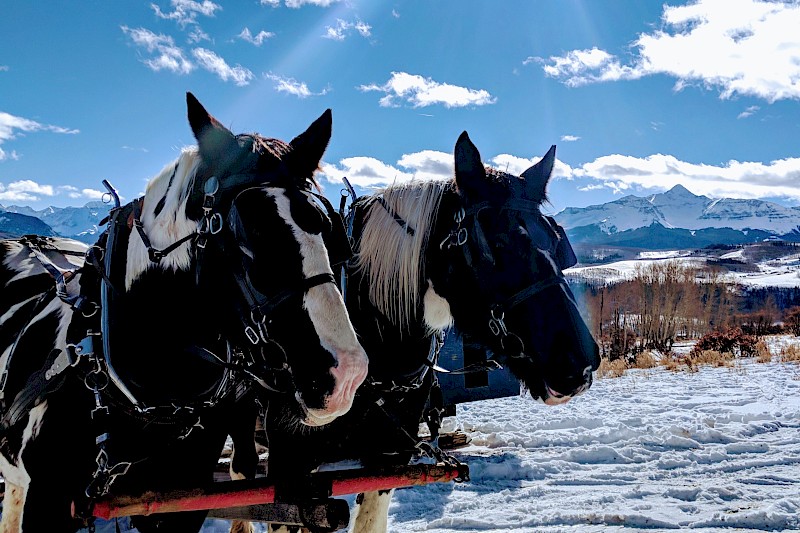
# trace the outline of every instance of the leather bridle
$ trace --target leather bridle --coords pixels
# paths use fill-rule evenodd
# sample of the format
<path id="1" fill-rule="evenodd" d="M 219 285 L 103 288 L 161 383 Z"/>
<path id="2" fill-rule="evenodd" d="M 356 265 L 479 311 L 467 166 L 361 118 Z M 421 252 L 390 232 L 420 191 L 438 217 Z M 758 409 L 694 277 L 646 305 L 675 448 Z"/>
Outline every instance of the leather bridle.
<path id="1" fill-rule="evenodd" d="M 558 269 L 552 274 L 529 285 L 503 300 L 490 304 L 488 311 L 489 316 L 488 329 L 497 338 L 503 354 L 512 358 L 521 358 L 526 357 L 524 344 L 519 336 L 509 331 L 504 321 L 506 312 L 551 287 L 556 286 L 568 287 L 562 271 L 576 263 L 575 255 L 563 229 L 550 217 L 544 217 L 550 226 L 559 236 L 555 246 L 551 246 L 551 254 Z M 461 250 L 467 267 L 476 270 L 480 269 L 467 242 L 471 237 L 478 247 L 478 255 L 490 258 L 492 253 L 481 226 L 478 216 L 482 210 L 493 207 L 487 200 L 466 207 L 460 206 L 453 215 L 454 226 L 440 245 L 441 250 Z M 498 209 L 521 213 L 532 213 L 540 216 L 539 210 L 531 206 L 529 201 L 512 200 Z M 564 290 L 571 302 L 575 303 L 568 290 Z M 468 219 L 472 220 L 471 229 L 465 227 Z"/>

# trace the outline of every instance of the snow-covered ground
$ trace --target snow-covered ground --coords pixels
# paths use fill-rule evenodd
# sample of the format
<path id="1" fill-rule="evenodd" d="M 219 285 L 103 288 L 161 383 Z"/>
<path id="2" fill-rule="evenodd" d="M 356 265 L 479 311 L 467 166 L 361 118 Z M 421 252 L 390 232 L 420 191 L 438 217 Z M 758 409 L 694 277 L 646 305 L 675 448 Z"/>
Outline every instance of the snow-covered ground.
<path id="1" fill-rule="evenodd" d="M 696 373 L 666 371 L 662 369 L 628 371 L 622 378 L 599 379 L 587 394 L 561 407 L 547 407 L 516 397 L 459 405 L 456 421 L 472 439 L 470 446 L 459 450 L 456 457 L 470 465 L 471 481 L 467 483 L 397 490 L 391 510 L 391 532 L 425 531 L 435 533 L 516 531 L 520 532 L 668 530 L 685 528 L 704 531 L 739 530 L 800 530 L 800 367 L 781 363 L 757 363 L 749 359 L 732 368 L 703 368 Z"/>
<path id="2" fill-rule="evenodd" d="M 472 443 L 451 453 L 470 466 L 470 482 L 440 484 L 396 490 L 390 510 L 391 533 L 535 532 L 653 532 L 687 529 L 703 531 L 800 531 L 800 366 L 774 360 L 768 364 L 745 359 L 728 368 L 701 367 L 697 373 L 668 371 L 661 368 L 627 371 L 623 377 L 598 379 L 588 392 L 565 405 L 549 407 L 518 396 L 458 405 L 457 416 L 446 419 L 448 424 L 467 433 Z M 791 337 L 774 337 L 769 344 L 776 355 L 780 345 L 799 342 Z M 226 531 L 227 524 L 209 521 L 203 532 Z"/>

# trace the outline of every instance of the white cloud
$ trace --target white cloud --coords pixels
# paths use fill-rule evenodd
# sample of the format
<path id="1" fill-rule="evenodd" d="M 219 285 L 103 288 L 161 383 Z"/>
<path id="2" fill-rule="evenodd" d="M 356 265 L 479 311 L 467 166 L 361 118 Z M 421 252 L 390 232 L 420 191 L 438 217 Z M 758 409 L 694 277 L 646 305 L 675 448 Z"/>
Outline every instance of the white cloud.
<path id="1" fill-rule="evenodd" d="M 9 67 L 6 65 L 0 65 L 0 71 L 9 71 Z"/>
<path id="2" fill-rule="evenodd" d="M 172 37 L 161 34 L 156 34 L 144 28 L 130 28 L 122 25 L 121 30 L 130 37 L 133 42 L 155 56 L 151 58 L 142 60 L 146 65 L 154 71 L 167 70 L 180 74 L 188 74 L 194 70 L 195 65 L 185 57 L 183 50 L 175 45 Z"/>
<path id="3" fill-rule="evenodd" d="M 338 184 L 342 183 L 342 177 L 347 177 L 352 184 L 368 188 L 375 188 L 411 180 L 444 179 L 453 177 L 453 154 L 429 150 L 425 150 L 417 153 L 405 154 L 401 157 L 396 166 L 388 165 L 372 157 L 361 156 L 342 159 L 338 165 L 323 163 L 320 171 L 327 181 Z M 397 167 L 401 167 L 407 170 L 401 170 Z"/>
<path id="4" fill-rule="evenodd" d="M 151 4 L 151 7 L 159 18 L 171 20 L 175 20 L 181 27 L 191 24 L 196 24 L 198 15 L 213 17 L 217 10 L 222 10 L 221 6 L 209 0 L 204 0 L 200 2 L 192 0 L 172 0 L 171 3 L 174 9 L 172 12 L 165 12 L 156 4 Z"/>
<path id="5" fill-rule="evenodd" d="M 360 20 L 357 20 L 353 22 L 348 22 L 338 18 L 335 26 L 326 26 L 326 31 L 323 37 L 339 41 L 343 41 L 349 33 L 350 33 L 354 30 L 363 37 L 369 37 L 371 34 L 371 26 Z"/>
<path id="6" fill-rule="evenodd" d="M 741 112 L 736 118 L 741 119 L 749 117 L 756 113 L 759 109 L 760 111 L 760 106 L 753 105 L 746 108 L 745 111 Z"/>
<path id="7" fill-rule="evenodd" d="M 66 128 L 59 126 L 44 124 L 25 118 L 12 115 L 4 112 L 0 112 L 0 145 L 16 138 L 17 132 L 28 133 L 43 131 L 62 134 L 76 134 L 81 131 L 74 129 Z M 15 151 L 7 153 L 0 146 L 0 162 L 7 159 L 18 160 L 20 155 Z"/>
<path id="8" fill-rule="evenodd" d="M 454 174 L 454 154 L 430 150 L 423 151 L 402 155 L 395 165 L 389 165 L 375 158 L 364 156 L 352 157 L 343 159 L 336 165 L 325 163 L 321 164 L 321 173 L 328 182 L 340 184 L 342 177 L 347 177 L 352 184 L 368 188 L 375 188 L 411 180 L 431 180 L 452 178 Z M 542 158 L 540 157 L 528 159 L 506 154 L 501 154 L 491 159 L 488 165 L 497 169 L 515 175 L 519 175 Z M 553 176 L 568 179 L 572 178 L 573 170 L 570 166 L 556 159 Z"/>
<path id="9" fill-rule="evenodd" d="M 105 191 L 100 191 L 95 189 L 85 188 L 81 190 L 79 195 L 70 196 L 76 198 L 85 198 L 89 200 L 103 200 L 108 193 Z"/>
<path id="10" fill-rule="evenodd" d="M 541 156 L 530 158 L 524 158 L 508 154 L 500 154 L 490 159 L 490 166 L 513 175 L 518 176 L 543 158 Z M 567 179 L 571 179 L 573 174 L 573 170 L 568 164 L 556 159 L 552 175 L 554 179 L 562 178 Z"/>
<path id="11" fill-rule="evenodd" d="M 210 36 L 197 26 L 196 28 L 189 33 L 188 40 L 189 43 L 197 43 L 203 41 L 211 41 Z"/>
<path id="12" fill-rule="evenodd" d="M 263 30 L 258 32 L 255 36 L 252 35 L 249 28 L 245 27 L 242 31 L 237 37 L 256 46 L 261 46 L 265 40 L 273 37 L 276 35 L 272 32 L 268 32 Z"/>
<path id="13" fill-rule="evenodd" d="M 565 142 L 574 142 L 579 140 L 582 138 L 579 136 L 572 135 L 566 134 L 568 135 L 561 135 L 560 139 Z"/>
<path id="14" fill-rule="evenodd" d="M 321 164 L 321 173 L 328 182 L 342 184 L 342 177 L 347 177 L 352 184 L 369 188 L 380 187 L 396 181 L 406 181 L 413 178 L 412 174 L 403 172 L 394 167 L 372 157 L 359 156 L 342 159 L 337 165 L 325 163 Z"/>
<path id="15" fill-rule="evenodd" d="M 12 182 L 7 185 L 0 183 L 0 200 L 7 201 L 34 201 L 38 200 L 43 196 L 51 197 L 55 195 L 55 191 L 52 185 L 41 185 L 31 180 L 21 180 Z"/>
<path id="16" fill-rule="evenodd" d="M 65 185 L 55 187 L 55 186 L 38 183 L 32 180 L 19 180 L 5 185 L 0 182 L 0 201 L 29 202 L 35 202 L 47 198 L 56 197 L 63 194 L 71 199 L 102 200 L 106 193 L 93 189 L 88 188 L 80 190 L 73 186 Z"/>
<path id="17" fill-rule="evenodd" d="M 343 0 L 285 0 L 285 5 L 290 8 L 299 8 L 305 5 L 312 5 L 322 7 L 328 7 L 332 5 L 337 4 Z"/>
<path id="18" fill-rule="evenodd" d="M 800 158 L 789 158 L 768 162 L 743 162 L 732 160 L 720 165 L 701 164 L 684 162 L 671 155 L 656 154 L 642 158 L 612 154 L 575 167 L 556 159 L 552 179 L 581 180 L 579 190 L 590 191 L 609 189 L 619 194 L 644 191 L 662 192 L 680 183 L 694 193 L 716 198 L 783 198 L 796 202 L 800 201 Z M 340 186 L 342 177 L 347 177 L 352 184 L 367 188 L 376 188 L 413 179 L 448 179 L 453 176 L 453 153 L 426 150 L 403 155 L 394 166 L 368 156 L 351 157 L 340 160 L 338 164 L 322 163 L 321 174 L 323 180 Z M 498 154 L 487 161 L 489 166 L 517 176 L 540 160 L 541 156 L 526 158 L 508 154 Z"/>
<path id="19" fill-rule="evenodd" d="M 300 82 L 294 79 L 280 76 L 271 72 L 267 72 L 263 74 L 264 78 L 275 82 L 274 87 L 276 91 L 293 95 L 302 99 L 312 96 L 320 96 L 329 93 L 327 88 L 319 92 L 315 93 L 310 90 L 305 82 Z"/>
<path id="20" fill-rule="evenodd" d="M 275 7 L 279 7 L 280 3 L 280 0 L 260 0 L 260 5 L 265 6 Z"/>
<path id="21" fill-rule="evenodd" d="M 359 86 L 358 89 L 365 92 L 370 91 L 376 91 L 386 93 L 380 100 L 380 106 L 385 107 L 398 107 L 401 101 L 405 101 L 416 108 L 439 104 L 449 108 L 492 104 L 496 102 L 496 98 L 491 96 L 486 90 L 476 90 L 434 81 L 428 78 L 403 72 L 392 72 L 390 79 L 383 85 L 372 84 Z"/>
<path id="22" fill-rule="evenodd" d="M 204 48 L 196 48 L 192 50 L 192 55 L 201 67 L 215 74 L 224 81 L 232 80 L 238 86 L 247 86 L 254 76 L 250 70 L 239 65 L 232 67 L 227 64 L 224 59 L 219 56 L 212 51 Z"/>
<path id="23" fill-rule="evenodd" d="M 659 74 L 676 78 L 675 89 L 680 90 L 691 84 L 699 84 L 710 89 L 717 89 L 724 100 L 737 95 L 758 97 L 771 103 L 783 99 L 800 99 L 800 11 L 800 4 L 793 2 L 754 0 L 697 0 L 682 6 L 665 6 L 662 16 L 663 29 L 639 35 L 632 45 L 633 58 L 628 65 L 608 52 L 596 48 L 570 51 L 564 55 L 546 58 L 530 57 L 524 63 L 539 62 L 546 74 L 572 87 L 598 82 L 628 80 Z"/>
<path id="24" fill-rule="evenodd" d="M 449 178 L 454 175 L 454 163 L 453 154 L 429 150 L 403 155 L 398 162 L 399 165 L 412 171 L 414 179 L 440 179 Z"/>
<path id="25" fill-rule="evenodd" d="M 633 189 L 650 189 L 654 191 L 663 191 L 680 183 L 694 192 L 712 197 L 752 198 L 783 197 L 796 201 L 800 200 L 800 158 L 788 158 L 767 163 L 730 161 L 722 165 L 699 164 L 684 162 L 670 155 L 656 154 L 643 158 L 615 154 L 601 157 L 572 170 L 569 177 L 591 179 L 617 192 Z"/>
<path id="26" fill-rule="evenodd" d="M 192 49 L 191 53 L 197 65 L 185 57 L 183 50 L 174 44 L 172 37 L 161 34 L 156 34 L 144 28 L 129 28 L 123 25 L 121 29 L 130 37 L 133 42 L 155 56 L 142 61 L 154 71 L 167 70 L 180 74 L 189 74 L 198 66 L 215 74 L 224 81 L 232 81 L 239 86 L 246 86 L 254 77 L 253 73 L 248 69 L 239 65 L 233 66 L 228 65 L 226 61 L 214 52 L 205 48 L 199 47 Z"/>

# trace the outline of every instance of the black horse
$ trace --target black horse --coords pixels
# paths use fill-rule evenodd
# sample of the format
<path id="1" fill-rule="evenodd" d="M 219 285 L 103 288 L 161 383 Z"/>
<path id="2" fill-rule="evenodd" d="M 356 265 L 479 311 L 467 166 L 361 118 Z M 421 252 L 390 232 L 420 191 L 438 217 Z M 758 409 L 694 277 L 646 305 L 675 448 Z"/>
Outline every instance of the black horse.
<path id="1" fill-rule="evenodd" d="M 298 425 L 319 426 L 347 412 L 367 372 L 367 357 L 356 336 L 334 277 L 328 253 L 344 238 L 341 223 L 322 208 L 313 177 L 331 136 L 331 115 L 329 109 L 289 143 L 255 134 L 233 134 L 208 113 L 191 93 L 187 93 L 188 119 L 198 145 L 186 149 L 149 183 L 143 197 L 121 206 L 110 184 L 105 183 L 116 200 L 102 238 L 91 248 L 67 239 L 30 236 L 0 242 L 0 470 L 5 482 L 1 531 L 62 532 L 93 525 L 92 502 L 103 495 L 197 487 L 210 483 L 232 423 L 242 415 L 252 424 L 254 413 L 248 396 L 255 387 L 286 398 Z M 140 530 L 199 531 L 206 515 L 205 511 L 136 517 L 132 522 Z"/>
<path id="2" fill-rule="evenodd" d="M 577 262 L 564 230 L 540 211 L 555 160 L 555 145 L 542 159 L 518 177 L 483 166 L 479 152 L 464 131 L 455 145 L 455 178 L 450 180 L 406 182 L 356 200 L 348 214 L 356 254 L 345 270 L 344 296 L 360 341 L 371 358 L 368 378 L 360 389 L 350 412 L 325 427 L 299 432 L 281 424 L 283 410 L 271 400 L 266 423 L 269 440 L 268 475 L 279 485 L 300 478 L 322 464 L 358 459 L 366 468 L 406 464 L 420 449 L 419 424 L 427 420 L 436 430 L 437 407 L 435 383 L 436 361 L 442 332 L 452 325 L 491 354 L 484 370 L 494 364 L 506 365 L 532 397 L 550 405 L 561 404 L 588 389 L 599 363 L 598 348 L 583 319 L 561 271 Z M 385 532 L 391 491 L 358 494 L 351 532 Z"/>

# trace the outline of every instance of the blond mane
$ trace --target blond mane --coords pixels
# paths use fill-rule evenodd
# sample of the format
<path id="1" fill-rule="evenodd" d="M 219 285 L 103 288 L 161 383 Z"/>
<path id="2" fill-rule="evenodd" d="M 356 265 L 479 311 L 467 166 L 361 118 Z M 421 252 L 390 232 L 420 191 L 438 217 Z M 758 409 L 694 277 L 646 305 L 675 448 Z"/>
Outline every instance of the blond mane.
<path id="1" fill-rule="evenodd" d="M 377 195 L 382 195 L 387 205 L 414 229 L 414 235 L 410 235 L 378 201 L 372 201 L 366 214 L 358 251 L 354 260 L 355 268 L 367 276 L 370 301 L 393 322 L 403 328 L 416 319 L 425 278 L 424 265 L 421 255 L 427 244 L 430 232 L 444 192 L 452 184 L 452 180 L 431 180 L 419 181 L 414 180 L 401 184 L 393 185 L 377 191 Z"/>
<path id="2" fill-rule="evenodd" d="M 197 147 L 191 146 L 183 149 L 178 159 L 166 165 L 157 176 L 153 177 L 146 186 L 143 209 L 141 219 L 145 230 L 151 240 L 152 247 L 163 249 L 182 237 L 195 231 L 198 224 L 185 216 L 185 207 L 191 182 L 194 177 L 201 162 Z M 130 239 L 128 246 L 128 258 L 126 270 L 126 288 L 130 288 L 134 280 L 154 264 L 150 261 L 146 247 L 140 238 L 137 236 Z M 190 244 L 187 242 L 162 259 L 160 264 L 162 268 L 168 267 L 177 270 L 187 269 L 191 263 Z M 163 198 L 163 204 L 157 214 L 157 207 Z"/>

